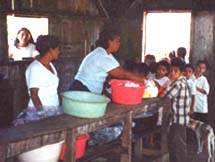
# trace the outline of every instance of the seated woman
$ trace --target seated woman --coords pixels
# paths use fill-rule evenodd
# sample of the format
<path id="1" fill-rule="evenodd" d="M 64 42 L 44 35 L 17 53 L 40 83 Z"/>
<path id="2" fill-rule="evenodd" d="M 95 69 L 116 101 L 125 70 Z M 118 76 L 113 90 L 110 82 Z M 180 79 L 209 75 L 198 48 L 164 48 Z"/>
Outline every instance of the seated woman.
<path id="1" fill-rule="evenodd" d="M 15 125 L 36 120 L 50 116 L 56 115 L 60 113 L 58 93 L 57 90 L 59 82 L 59 78 L 58 78 L 56 69 L 52 63 L 52 61 L 57 59 L 60 53 L 59 47 L 59 43 L 58 39 L 52 36 L 48 35 L 39 36 L 36 43 L 36 48 L 40 53 L 39 58 L 33 61 L 27 68 L 25 73 L 27 86 L 30 98 L 27 109 L 21 114 L 15 122 Z"/>
<path id="2" fill-rule="evenodd" d="M 32 57 L 32 58 L 36 57 L 39 53 L 35 50 L 35 47 L 33 39 L 30 31 L 26 28 L 22 28 L 18 31 L 17 36 L 15 40 L 14 45 L 15 46 L 10 47 L 9 50 L 9 58 L 13 59 L 14 61 L 18 61 L 24 59 L 22 58 L 27 58 Z"/>
<path id="3" fill-rule="evenodd" d="M 120 35 L 118 31 L 114 29 L 109 28 L 104 30 L 100 33 L 98 41 L 96 43 L 97 48 L 95 49 L 86 56 L 83 60 L 76 75 L 72 84 L 70 88 L 70 90 L 76 90 L 89 91 L 95 93 L 101 94 L 102 92 L 104 83 L 108 75 L 109 76 L 115 78 L 124 79 L 128 79 L 141 82 L 144 82 L 145 78 L 146 77 L 141 77 L 137 75 L 123 69 L 113 55 L 119 50 L 120 46 Z"/>

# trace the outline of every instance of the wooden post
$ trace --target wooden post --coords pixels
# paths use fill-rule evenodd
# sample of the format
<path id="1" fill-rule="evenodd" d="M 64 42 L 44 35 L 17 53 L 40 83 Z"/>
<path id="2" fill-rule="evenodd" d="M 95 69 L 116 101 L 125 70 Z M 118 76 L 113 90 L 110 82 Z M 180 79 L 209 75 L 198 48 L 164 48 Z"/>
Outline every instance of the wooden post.
<path id="1" fill-rule="evenodd" d="M 5 162 L 6 161 L 7 151 L 7 146 L 3 144 L 0 144 L 0 162 Z"/>
<path id="2" fill-rule="evenodd" d="M 171 101 L 169 100 L 164 100 L 167 102 L 163 102 L 162 106 L 163 108 L 163 116 L 162 120 L 161 135 L 161 151 L 162 155 L 168 152 L 168 135 L 169 119 L 170 111 Z"/>
<path id="3" fill-rule="evenodd" d="M 65 162 L 76 162 L 75 155 L 75 145 L 77 134 L 76 129 L 69 129 L 67 130 L 66 139 L 66 146 L 67 146 L 65 157 Z"/>
<path id="4" fill-rule="evenodd" d="M 126 117 L 124 121 L 124 128 L 123 133 L 121 139 L 121 145 L 123 149 L 123 152 L 122 152 L 120 161 L 123 162 L 131 162 L 132 145 L 132 111 L 130 111 L 126 116 Z"/>
<path id="5" fill-rule="evenodd" d="M 143 152 L 143 138 L 141 137 L 135 140 L 134 150 L 134 154 L 136 158 L 137 156 L 140 160 L 142 158 Z"/>

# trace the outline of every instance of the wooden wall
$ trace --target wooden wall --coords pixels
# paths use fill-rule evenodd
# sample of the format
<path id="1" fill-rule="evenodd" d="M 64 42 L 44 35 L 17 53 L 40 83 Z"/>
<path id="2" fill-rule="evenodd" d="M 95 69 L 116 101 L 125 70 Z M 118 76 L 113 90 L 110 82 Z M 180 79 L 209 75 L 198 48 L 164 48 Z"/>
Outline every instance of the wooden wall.
<path id="1" fill-rule="evenodd" d="M 215 61 L 215 12 L 213 11 L 197 11 L 199 12 L 194 12 L 192 18 L 192 27 L 191 52 L 191 56 L 190 60 L 194 65 L 199 60 L 204 60 L 208 62 L 208 69 L 206 75 L 210 85 L 210 93 L 208 97 L 209 104 L 209 122 L 215 129 L 215 117 L 214 119 L 215 111 L 215 102 L 214 98 L 215 94 L 215 65 L 214 67 Z"/>
<path id="2" fill-rule="evenodd" d="M 107 19 L 108 15 L 117 24 L 122 33 L 121 40 L 121 48 L 117 57 L 121 60 L 126 59 L 132 59 L 141 60 L 142 43 L 142 31 L 143 11 L 162 11 L 177 10 L 175 11 L 189 10 L 193 11 L 192 24 L 191 51 L 191 62 L 195 64 L 197 60 L 206 58 L 208 60 L 210 67 L 207 76 L 211 85 L 211 91 L 209 97 L 209 102 L 210 114 L 214 114 L 215 101 L 213 100 L 214 92 L 213 80 L 215 79 L 215 70 L 213 66 L 214 62 L 214 30 L 214 18 L 215 0 L 180 0 L 182 1 L 174 0 L 170 1 L 166 0 L 101 0 L 105 6 L 100 6 L 97 0 L 19 0 L 14 0 L 14 5 L 11 4 L 12 0 L 0 0 L 0 20 L 1 24 L 0 29 L 0 62 L 2 62 L 0 66 L 0 72 L 5 75 L 9 82 L 13 92 L 13 117 L 18 112 L 25 107 L 27 101 L 26 96 L 26 90 L 24 78 L 24 71 L 29 62 L 21 63 L 9 63 L 5 62 L 7 55 L 7 37 L 6 14 L 10 14 L 34 16 L 44 16 L 49 18 L 49 33 L 55 35 L 60 38 L 62 46 L 61 50 L 62 52 L 61 58 L 56 63 L 60 78 L 60 84 L 59 88 L 60 92 L 67 90 L 71 81 L 77 70 L 81 60 L 86 54 L 97 38 L 100 29 L 102 25 Z M 106 7 L 107 13 L 102 10 L 102 7 Z M 213 117 L 210 117 L 210 121 L 214 124 Z"/>
<path id="3" fill-rule="evenodd" d="M 5 113 L 5 121 L 6 123 L 17 115 L 17 113 L 26 107 L 28 100 L 28 96 L 26 86 L 24 73 L 26 68 L 30 62 L 26 61 L 22 62 L 8 62 L 7 28 L 6 21 L 6 14 L 13 14 L 21 16 L 40 17 L 49 17 L 49 34 L 57 36 L 61 42 L 61 54 L 59 60 L 55 62 L 56 67 L 59 75 L 60 80 L 59 91 L 60 93 L 67 90 L 80 64 L 81 59 L 89 52 L 91 47 L 97 39 L 99 31 L 103 23 L 106 18 L 102 15 L 101 11 L 97 8 L 97 4 L 92 1 L 86 0 L 33 0 L 32 3 L 28 0 L 14 0 L 14 5 L 9 0 L 0 0 L 0 13 L 1 11 L 0 20 L 1 24 L 0 29 L 0 73 L 5 76 L 4 82 L 6 79 L 8 83 L 5 87 L 11 90 L 3 96 L 11 96 L 5 103 L 4 105 L 0 104 L 1 114 L 8 108 L 10 108 L 10 113 Z M 13 101 L 11 108 L 11 101 Z"/>

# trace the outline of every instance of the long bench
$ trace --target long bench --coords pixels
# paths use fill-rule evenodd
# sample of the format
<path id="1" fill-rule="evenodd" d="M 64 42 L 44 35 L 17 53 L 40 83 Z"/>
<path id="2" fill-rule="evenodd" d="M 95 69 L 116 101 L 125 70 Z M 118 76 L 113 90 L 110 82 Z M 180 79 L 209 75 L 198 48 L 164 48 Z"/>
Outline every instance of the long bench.
<path id="1" fill-rule="evenodd" d="M 137 115 L 144 112 L 154 111 L 154 110 L 161 106 L 165 107 L 169 106 L 161 102 L 158 98 L 144 100 L 141 104 L 133 106 L 127 106 L 110 103 L 108 106 L 106 114 L 102 118 L 92 119 L 83 119 L 64 114 L 58 116 L 52 117 L 36 122 L 30 123 L 16 127 L 12 127 L 4 129 L 0 131 L 0 162 L 5 162 L 7 158 L 10 158 L 27 151 L 35 149 L 45 145 L 55 143 L 60 141 L 65 140 L 68 147 L 65 160 L 67 162 L 75 162 L 75 140 L 78 135 L 92 132 L 100 128 L 103 128 L 119 122 L 122 122 L 124 126 L 123 133 L 121 137 L 121 149 L 120 162 L 131 162 L 132 146 L 132 119 Z M 166 128 L 165 123 L 162 127 L 162 134 L 164 134 L 162 141 L 162 150 L 166 150 L 166 140 L 165 136 Z"/>

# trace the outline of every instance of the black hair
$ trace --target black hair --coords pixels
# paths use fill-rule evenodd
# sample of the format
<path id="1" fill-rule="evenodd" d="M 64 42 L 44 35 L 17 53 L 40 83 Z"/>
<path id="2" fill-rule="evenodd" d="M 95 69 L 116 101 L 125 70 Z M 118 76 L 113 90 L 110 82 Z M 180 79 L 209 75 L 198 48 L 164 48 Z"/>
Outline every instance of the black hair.
<path id="1" fill-rule="evenodd" d="M 157 67 L 162 66 L 163 66 L 167 69 L 167 73 L 169 73 L 170 69 L 170 65 L 166 60 L 162 60 L 157 63 Z"/>
<path id="2" fill-rule="evenodd" d="M 185 47 L 179 47 L 177 50 L 177 56 L 185 58 L 187 52 Z"/>
<path id="3" fill-rule="evenodd" d="M 154 61 L 152 62 L 156 62 L 156 60 L 155 56 L 151 54 L 146 54 L 148 55 L 145 55 L 144 59 L 148 59 Z"/>
<path id="4" fill-rule="evenodd" d="M 134 72 L 135 66 L 138 64 L 134 61 L 129 59 L 127 60 L 125 60 L 123 64 L 123 67 L 124 69 L 129 71 L 130 72 Z"/>
<path id="5" fill-rule="evenodd" d="M 30 30 L 24 27 L 20 29 L 17 33 L 17 35 L 22 31 L 23 31 L 27 32 L 30 36 L 30 38 L 28 44 L 30 43 L 35 44 L 31 33 Z M 15 47 L 18 48 L 19 40 L 18 41 L 17 36 L 14 42 Z"/>
<path id="6" fill-rule="evenodd" d="M 137 72 L 140 74 L 144 74 L 142 75 L 147 76 L 149 74 L 150 70 L 147 64 L 145 63 L 140 63 L 138 64 L 137 65 Z"/>
<path id="7" fill-rule="evenodd" d="M 153 62 L 149 65 L 149 69 L 151 73 L 156 73 L 156 72 L 158 65 L 156 62 Z"/>
<path id="8" fill-rule="evenodd" d="M 183 69 L 190 68 L 194 71 L 194 66 L 191 64 L 187 64 L 183 67 L 185 68 Z"/>
<path id="9" fill-rule="evenodd" d="M 111 28 L 106 29 L 108 28 L 102 30 L 99 35 L 99 37 L 97 41 L 96 42 L 96 47 L 103 47 L 104 49 L 108 49 L 109 45 L 109 41 L 114 39 L 118 36 L 120 36 L 120 34 L 119 30 L 118 30 L 113 27 L 112 28 L 110 27 Z"/>
<path id="10" fill-rule="evenodd" d="M 172 58 L 171 65 L 173 67 L 177 67 L 181 70 L 179 71 L 183 71 L 185 66 L 185 63 L 179 58 L 174 58 L 173 60 Z"/>
<path id="11" fill-rule="evenodd" d="M 198 66 L 200 64 L 205 64 L 206 66 L 206 68 L 208 68 L 208 64 L 207 61 L 202 60 L 198 60 L 196 65 Z"/>
<path id="12" fill-rule="evenodd" d="M 40 56 L 44 56 L 51 48 L 53 49 L 59 47 L 60 42 L 59 41 L 55 36 L 47 35 L 40 35 L 37 39 L 36 45 L 36 49 L 40 54 Z"/>

